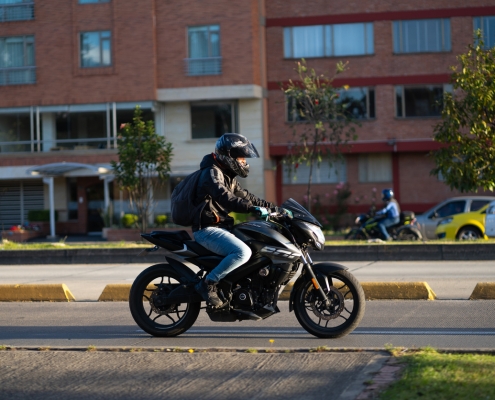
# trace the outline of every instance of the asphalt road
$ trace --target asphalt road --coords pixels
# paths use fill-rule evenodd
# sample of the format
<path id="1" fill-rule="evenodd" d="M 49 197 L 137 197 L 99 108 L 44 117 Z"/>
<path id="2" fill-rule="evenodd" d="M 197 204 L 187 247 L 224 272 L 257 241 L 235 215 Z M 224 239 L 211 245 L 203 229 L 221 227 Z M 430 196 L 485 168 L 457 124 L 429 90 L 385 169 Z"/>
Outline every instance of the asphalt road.
<path id="1" fill-rule="evenodd" d="M 359 327 L 352 334 L 340 339 L 319 339 L 309 334 L 300 327 L 293 313 L 288 313 L 288 302 L 279 302 L 280 312 L 263 321 L 246 321 L 230 323 L 213 323 L 203 310 L 195 325 L 183 335 L 173 338 L 155 338 L 145 333 L 134 323 L 125 302 L 108 303 L 94 302 L 54 303 L 0 303 L 0 345 L 27 347 L 81 347 L 95 346 L 105 348 L 143 347 L 152 348 L 229 348 L 242 349 L 255 348 L 306 349 L 326 346 L 337 349 L 382 349 L 388 344 L 410 348 L 428 346 L 445 349 L 495 349 L 495 301 L 483 301 L 443 300 L 439 301 L 366 301 L 366 313 Z"/>
<path id="2" fill-rule="evenodd" d="M 372 281 L 427 281 L 440 299 L 468 299 L 477 282 L 488 281 L 495 281 L 495 261 L 457 261 L 369 262 L 342 262 L 361 282 Z M 74 295 L 77 301 L 96 301 L 107 283 L 131 283 L 142 270 L 150 264 L 72 264 L 70 265 L 30 265 L 0 266 L 0 283 L 65 283 Z"/>

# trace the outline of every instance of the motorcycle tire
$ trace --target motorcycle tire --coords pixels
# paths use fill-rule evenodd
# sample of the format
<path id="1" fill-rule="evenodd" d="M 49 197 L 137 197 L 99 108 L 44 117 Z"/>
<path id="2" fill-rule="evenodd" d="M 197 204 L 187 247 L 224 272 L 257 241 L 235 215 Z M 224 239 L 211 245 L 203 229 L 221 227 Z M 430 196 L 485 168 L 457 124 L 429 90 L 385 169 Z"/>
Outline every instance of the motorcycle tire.
<path id="1" fill-rule="evenodd" d="M 347 240 L 367 240 L 367 239 L 366 235 L 361 231 L 363 230 L 356 228 L 354 228 L 350 230 L 350 232 L 345 235 L 344 239 Z"/>
<path id="2" fill-rule="evenodd" d="M 396 240 L 401 241 L 418 241 L 422 240 L 422 235 L 420 231 L 416 228 L 415 227 L 411 227 L 405 226 L 407 227 L 402 227 L 397 230 L 396 235 Z"/>
<path id="3" fill-rule="evenodd" d="M 343 270 L 329 273 L 326 277 L 329 283 L 330 289 L 329 293 L 326 282 L 319 282 L 333 304 L 330 310 L 326 309 L 318 299 L 320 295 L 318 291 L 314 288 L 312 281 L 304 281 L 296 288 L 294 306 L 294 310 L 296 317 L 300 324 L 306 331 L 315 336 L 321 338 L 340 338 L 352 332 L 359 324 L 365 312 L 365 296 L 362 287 L 355 277 L 348 271 Z"/>
<path id="4" fill-rule="evenodd" d="M 169 284 L 181 284 L 181 278 L 177 272 L 168 264 L 157 264 L 147 268 L 138 275 L 131 287 L 129 298 L 129 304 L 131 315 L 139 327 L 151 335 L 159 337 L 171 337 L 180 335 L 189 329 L 195 322 L 200 312 L 201 302 L 158 306 L 154 304 L 153 300 L 160 292 L 160 296 L 164 296 L 173 289 Z"/>

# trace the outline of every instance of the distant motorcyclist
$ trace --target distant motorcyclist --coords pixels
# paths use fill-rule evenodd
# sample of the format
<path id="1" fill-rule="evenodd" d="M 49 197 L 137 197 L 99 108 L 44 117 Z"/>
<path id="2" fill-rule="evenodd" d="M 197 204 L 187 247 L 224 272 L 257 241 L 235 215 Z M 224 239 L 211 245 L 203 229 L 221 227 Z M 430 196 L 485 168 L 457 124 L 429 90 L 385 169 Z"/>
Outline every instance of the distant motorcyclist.
<path id="1" fill-rule="evenodd" d="M 382 200 L 385 204 L 385 207 L 381 211 L 376 212 L 375 216 L 386 216 L 378 221 L 378 227 L 386 241 L 394 240 L 387 231 L 388 227 L 398 224 L 400 221 L 400 208 L 398 202 L 395 200 L 393 190 L 389 188 L 382 190 Z"/>

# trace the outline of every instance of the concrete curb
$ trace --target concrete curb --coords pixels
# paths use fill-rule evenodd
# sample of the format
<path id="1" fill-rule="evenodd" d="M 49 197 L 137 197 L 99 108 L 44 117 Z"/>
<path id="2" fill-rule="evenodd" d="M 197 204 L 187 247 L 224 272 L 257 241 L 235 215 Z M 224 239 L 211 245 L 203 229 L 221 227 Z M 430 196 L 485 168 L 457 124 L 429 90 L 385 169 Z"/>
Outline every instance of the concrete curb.
<path id="1" fill-rule="evenodd" d="M 97 301 L 128 301 L 131 287 L 131 284 L 109 284 L 105 286 L 103 291 Z"/>
<path id="2" fill-rule="evenodd" d="M 9 302 L 37 301 L 60 302 L 65 302 L 76 301 L 73 295 L 65 284 L 11 284 L 9 285 L 0 285 L 0 301 Z"/>
<path id="3" fill-rule="evenodd" d="M 365 293 L 366 300 L 395 300 L 399 299 L 412 300 L 433 300 L 437 297 L 427 282 L 362 282 L 361 284 Z M 289 300 L 291 291 L 293 287 L 293 283 L 291 281 L 284 289 L 280 295 L 278 300 Z"/>
<path id="4" fill-rule="evenodd" d="M 495 260 L 495 244 L 487 243 L 485 244 L 413 244 L 407 245 L 395 244 L 337 245 L 327 246 L 324 251 L 312 251 L 311 256 L 314 261 L 335 261 L 339 262 L 352 261 L 418 261 L 467 260 Z M 1 251 L 0 265 L 32 265 L 55 264 L 96 264 L 113 263 L 155 263 L 164 262 L 168 252 L 162 249 L 154 253 L 145 253 L 147 256 L 138 256 L 142 249 L 137 248 L 125 249 L 110 249 L 91 249 L 15 250 Z"/>
<path id="5" fill-rule="evenodd" d="M 494 300 L 495 298 L 495 282 L 478 282 L 469 299 L 470 300 Z"/>

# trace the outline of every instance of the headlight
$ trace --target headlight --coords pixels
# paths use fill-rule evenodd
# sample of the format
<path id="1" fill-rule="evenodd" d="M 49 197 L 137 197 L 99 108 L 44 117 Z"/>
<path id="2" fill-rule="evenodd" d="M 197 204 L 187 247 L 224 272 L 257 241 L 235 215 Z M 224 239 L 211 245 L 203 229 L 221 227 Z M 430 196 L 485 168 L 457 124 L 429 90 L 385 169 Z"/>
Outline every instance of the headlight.
<path id="1" fill-rule="evenodd" d="M 360 224 L 361 220 L 361 218 L 362 217 L 358 216 L 355 221 L 355 224 Z"/>
<path id="2" fill-rule="evenodd" d="M 317 248 L 321 250 L 324 246 L 325 242 L 325 238 L 321 228 L 313 224 L 306 223 L 301 221 L 313 234 Z"/>
<path id="3" fill-rule="evenodd" d="M 453 218 L 447 218 L 445 219 L 440 221 L 437 225 L 438 226 L 451 223 L 453 220 Z"/>

